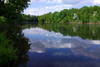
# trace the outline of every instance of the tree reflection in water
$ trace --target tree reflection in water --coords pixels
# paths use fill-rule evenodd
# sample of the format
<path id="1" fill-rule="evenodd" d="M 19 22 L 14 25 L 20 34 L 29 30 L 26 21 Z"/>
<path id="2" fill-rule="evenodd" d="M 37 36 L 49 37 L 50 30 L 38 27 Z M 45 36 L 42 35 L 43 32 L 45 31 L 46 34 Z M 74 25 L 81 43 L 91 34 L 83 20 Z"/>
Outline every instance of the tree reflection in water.
<path id="1" fill-rule="evenodd" d="M 4 28 L 0 28 L 0 32 L 3 33 L 4 33 L 4 34 L 10 41 L 10 42 L 14 47 L 17 51 L 16 50 L 18 57 L 18 58 L 17 62 L 13 63 L 13 61 L 11 65 L 10 63 L 9 66 L 18 67 L 18 65 L 26 62 L 27 61 L 28 61 L 27 51 L 28 51 L 30 47 L 29 40 L 25 37 L 24 36 L 23 32 L 22 34 L 22 30 L 21 26 L 19 26 L 16 24 L 11 24 L 9 27 L 9 25 Z"/>
<path id="2" fill-rule="evenodd" d="M 48 24 L 40 25 L 38 26 L 40 27 L 33 28 L 27 29 L 29 28 L 24 29 L 23 31 L 26 37 L 29 38 L 31 43 L 32 43 L 30 47 L 31 48 L 28 53 L 29 57 L 29 61 L 26 63 L 26 67 L 100 67 L 100 50 L 99 52 L 100 46 L 100 35 L 98 34 L 100 29 L 100 26 L 98 25 L 80 25 L 82 24 L 76 25 L 70 25 L 58 23 L 46 23 Z"/>
<path id="3" fill-rule="evenodd" d="M 44 29 L 50 31 L 58 32 L 64 35 L 65 36 L 67 35 L 72 36 L 79 36 L 84 39 L 89 39 L 96 40 L 100 40 L 100 35 L 97 33 L 100 33 L 100 25 L 96 25 L 95 23 L 95 25 L 91 24 L 92 25 L 88 24 L 83 24 L 85 25 L 81 24 L 72 24 L 58 23 L 47 23 L 43 25 L 39 25 L 39 27 Z"/>

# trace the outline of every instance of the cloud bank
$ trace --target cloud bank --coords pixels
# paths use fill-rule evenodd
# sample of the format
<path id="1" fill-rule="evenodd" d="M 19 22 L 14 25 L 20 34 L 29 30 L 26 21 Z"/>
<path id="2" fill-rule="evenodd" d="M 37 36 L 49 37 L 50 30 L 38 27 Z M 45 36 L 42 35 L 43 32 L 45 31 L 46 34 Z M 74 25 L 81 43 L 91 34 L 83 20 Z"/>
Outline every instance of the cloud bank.
<path id="1" fill-rule="evenodd" d="M 30 8 L 27 8 L 24 12 L 25 14 L 36 15 L 42 15 L 46 13 L 58 11 L 60 11 L 64 9 L 76 8 L 80 8 L 84 6 L 89 6 L 100 5 L 100 0 L 31 0 L 29 7 Z"/>

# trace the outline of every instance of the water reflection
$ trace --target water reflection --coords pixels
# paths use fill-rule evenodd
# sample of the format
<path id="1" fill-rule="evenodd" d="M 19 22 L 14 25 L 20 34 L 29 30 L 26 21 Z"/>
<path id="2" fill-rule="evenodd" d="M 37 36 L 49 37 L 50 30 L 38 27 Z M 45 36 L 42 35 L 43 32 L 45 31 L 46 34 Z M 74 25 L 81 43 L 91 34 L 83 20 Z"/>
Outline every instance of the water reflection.
<path id="1" fill-rule="evenodd" d="M 72 66 L 77 67 L 100 67 L 100 51 L 99 53 L 100 46 L 100 40 L 96 40 L 82 39 L 81 37 L 77 36 L 64 36 L 60 33 L 56 33 L 52 31 L 50 32 L 41 28 L 37 28 L 39 27 L 35 28 L 32 28 L 23 30 L 23 32 L 28 39 L 29 37 L 31 44 L 31 48 L 28 53 L 29 57 L 30 60 L 27 62 L 26 66 L 29 67 L 74 67 Z"/>
<path id="2" fill-rule="evenodd" d="M 28 61 L 28 57 L 27 52 L 28 51 L 30 47 L 29 41 L 25 36 L 24 38 L 24 34 L 23 34 L 21 26 L 20 26 L 16 24 L 10 24 L 12 25 L 8 25 L 2 28 L 0 28 L 0 33 L 2 33 L 8 38 L 10 42 L 14 47 L 16 50 L 17 56 L 18 54 L 18 58 L 17 62 L 11 62 L 13 63 L 8 62 L 9 65 L 5 65 L 5 67 L 18 67 L 19 64 L 26 63 Z"/>
<path id="3" fill-rule="evenodd" d="M 89 24 L 83 25 L 79 24 L 75 24 L 69 25 L 71 24 L 67 25 L 69 24 L 64 24 L 60 23 L 62 24 L 58 23 L 51 23 L 53 24 L 46 23 L 48 24 L 40 25 L 38 26 L 49 31 L 59 32 L 64 35 L 67 36 L 65 35 L 75 36 L 79 36 L 84 39 L 88 39 L 86 38 L 96 40 L 100 40 L 100 34 L 99 36 L 100 30 L 100 25 L 87 25 Z"/>

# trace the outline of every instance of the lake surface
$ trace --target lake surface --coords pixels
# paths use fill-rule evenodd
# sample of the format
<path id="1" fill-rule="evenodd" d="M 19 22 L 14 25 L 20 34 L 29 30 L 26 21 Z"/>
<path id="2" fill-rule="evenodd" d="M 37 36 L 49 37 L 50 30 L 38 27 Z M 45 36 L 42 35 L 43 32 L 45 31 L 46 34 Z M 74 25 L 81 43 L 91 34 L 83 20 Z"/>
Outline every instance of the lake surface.
<path id="1" fill-rule="evenodd" d="M 28 60 L 25 62 L 19 65 L 19 67 L 100 67 L 100 25 L 74 25 L 58 24 L 47 24 L 43 25 L 39 25 L 38 27 L 30 27 L 24 28 L 22 32 L 23 32 L 25 37 L 29 39 L 29 42 L 27 43 L 31 43 L 30 48 L 27 53 Z"/>

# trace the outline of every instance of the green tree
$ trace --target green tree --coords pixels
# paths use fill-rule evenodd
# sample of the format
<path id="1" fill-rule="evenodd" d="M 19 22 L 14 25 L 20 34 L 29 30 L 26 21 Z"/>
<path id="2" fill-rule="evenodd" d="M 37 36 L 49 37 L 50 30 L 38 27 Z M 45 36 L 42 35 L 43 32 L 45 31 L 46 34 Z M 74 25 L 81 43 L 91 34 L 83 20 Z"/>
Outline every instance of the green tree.
<path id="1" fill-rule="evenodd" d="M 0 16 L 3 16 L 9 19 L 17 19 L 21 16 L 20 15 L 27 6 L 28 8 L 28 2 L 31 0 L 0 0 Z"/>
<path id="2" fill-rule="evenodd" d="M 89 7 L 85 6 L 79 9 L 71 8 L 73 9 L 65 9 L 59 12 L 49 13 L 42 15 L 38 17 L 39 23 L 43 22 L 46 23 L 47 22 L 52 23 L 52 22 L 54 23 L 63 22 L 61 23 L 66 22 L 64 23 L 68 22 L 70 23 L 71 22 L 82 22 L 83 24 L 86 23 L 92 22 L 96 22 L 100 21 L 100 7 L 98 6 L 93 6 Z M 94 17 L 93 15 L 95 11 L 96 13 L 96 14 Z"/>
<path id="3" fill-rule="evenodd" d="M 80 15 L 81 13 L 80 17 L 81 15 L 81 19 L 84 25 L 85 22 L 86 23 L 88 23 L 90 19 L 90 15 L 89 11 L 90 13 L 89 7 L 85 6 L 84 7 L 80 9 Z"/>

